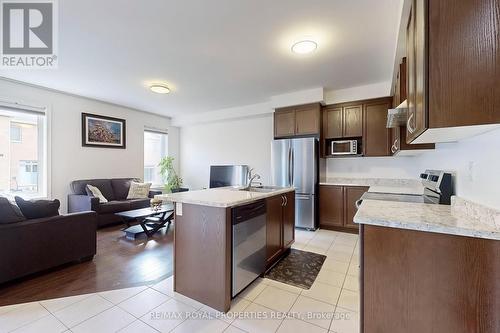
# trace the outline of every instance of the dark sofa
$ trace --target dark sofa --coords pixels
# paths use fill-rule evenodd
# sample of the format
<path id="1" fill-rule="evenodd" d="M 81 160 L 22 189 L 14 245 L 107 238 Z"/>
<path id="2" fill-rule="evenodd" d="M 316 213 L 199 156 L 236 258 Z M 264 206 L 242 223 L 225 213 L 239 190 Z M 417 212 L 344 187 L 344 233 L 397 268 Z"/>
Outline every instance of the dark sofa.
<path id="1" fill-rule="evenodd" d="M 98 215 L 98 227 L 102 227 L 117 223 L 123 222 L 121 218 L 113 214 L 124 211 L 136 209 L 145 208 L 150 206 L 150 200 L 154 195 L 161 194 L 161 191 L 150 191 L 148 199 L 137 199 L 127 200 L 127 198 L 131 182 L 140 182 L 140 179 L 132 178 L 116 178 L 112 179 L 101 179 L 79 180 L 71 182 L 70 187 L 72 194 L 68 195 L 68 210 L 70 213 L 88 211 L 95 211 Z M 87 195 L 86 187 L 88 184 L 97 187 L 108 201 L 107 203 L 100 203 L 98 198 Z"/>
<path id="2" fill-rule="evenodd" d="M 11 223 L 0 223 L 0 261 L 1 265 L 0 274 L 0 284 L 9 281 L 71 262 L 91 260 L 96 253 L 96 242 L 97 214 L 93 212 L 87 212 L 34 219 Z"/>

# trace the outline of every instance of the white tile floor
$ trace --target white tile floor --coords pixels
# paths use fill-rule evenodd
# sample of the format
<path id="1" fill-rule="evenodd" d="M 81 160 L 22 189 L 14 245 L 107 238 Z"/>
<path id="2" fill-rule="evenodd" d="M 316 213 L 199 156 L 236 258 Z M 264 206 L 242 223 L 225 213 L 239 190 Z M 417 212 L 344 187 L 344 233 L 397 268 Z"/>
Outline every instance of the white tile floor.
<path id="1" fill-rule="evenodd" d="M 223 332 L 227 333 L 250 332 L 270 332 L 287 333 L 300 332 L 359 333 L 359 274 L 358 235 L 322 230 L 311 232 L 297 230 L 294 248 L 325 254 L 327 258 L 318 277 L 310 290 L 305 290 L 268 279 L 260 279 L 255 282 L 233 301 L 231 311 L 225 315 L 198 302 L 173 292 L 172 277 L 149 287 L 138 287 L 17 305 L 4 307 L 0 307 L 0 333 L 9 332 L 24 332 L 49 333 L 54 332 L 97 333 L 118 332 L 122 333 L 177 332 Z"/>

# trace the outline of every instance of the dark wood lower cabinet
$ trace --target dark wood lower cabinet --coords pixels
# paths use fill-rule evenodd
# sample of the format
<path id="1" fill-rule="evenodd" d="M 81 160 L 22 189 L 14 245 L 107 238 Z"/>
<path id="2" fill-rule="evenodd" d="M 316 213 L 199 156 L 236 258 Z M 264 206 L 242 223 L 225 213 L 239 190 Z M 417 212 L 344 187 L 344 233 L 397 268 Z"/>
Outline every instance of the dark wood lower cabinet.
<path id="1" fill-rule="evenodd" d="M 283 204 L 283 196 L 273 196 L 275 197 L 268 198 L 266 203 L 267 207 L 266 240 L 267 247 L 266 254 L 266 266 L 268 266 L 277 259 L 280 255 L 282 251 L 282 245 L 283 241 L 282 238 Z"/>
<path id="2" fill-rule="evenodd" d="M 320 227 L 324 228 L 333 227 L 343 227 L 344 216 L 343 213 L 343 187 L 339 186 L 321 185 L 319 193 L 319 207 Z"/>
<path id="3" fill-rule="evenodd" d="M 286 201 L 283 210 L 283 246 L 285 249 L 290 247 L 294 243 L 295 229 L 295 192 L 290 192 L 285 195 Z"/>
<path id="4" fill-rule="evenodd" d="M 427 332 L 452 333 L 487 333 L 500 332 L 500 241 L 376 226 L 362 225 L 360 231 L 361 255 L 361 332 L 367 333 L 380 332 L 394 332 L 417 333 Z"/>
<path id="5" fill-rule="evenodd" d="M 358 230 L 359 226 L 353 222 L 354 217 L 357 211 L 356 205 L 356 201 L 358 201 L 364 193 L 368 191 L 369 187 L 349 186 L 345 186 L 344 189 L 344 213 L 345 217 L 344 226 L 351 229 Z"/>
<path id="6" fill-rule="evenodd" d="M 355 216 L 357 210 L 355 206 L 356 201 L 369 189 L 368 187 L 356 186 L 321 185 L 319 193 L 319 205 L 320 227 L 324 229 L 328 229 L 351 232 L 358 232 L 358 225 L 353 222 L 354 214 Z"/>
<path id="7" fill-rule="evenodd" d="M 295 227 L 295 192 L 289 192 L 284 194 L 271 197 L 266 199 L 267 211 L 266 237 L 267 241 L 266 258 L 266 268 L 269 268 L 277 262 L 286 251 L 294 243 Z"/>

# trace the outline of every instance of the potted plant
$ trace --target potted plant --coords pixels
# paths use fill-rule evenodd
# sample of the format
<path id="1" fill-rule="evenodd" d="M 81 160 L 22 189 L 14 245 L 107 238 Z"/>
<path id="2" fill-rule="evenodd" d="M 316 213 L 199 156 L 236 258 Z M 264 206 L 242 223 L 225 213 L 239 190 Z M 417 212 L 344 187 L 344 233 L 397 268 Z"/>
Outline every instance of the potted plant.
<path id="1" fill-rule="evenodd" d="M 162 158 L 159 164 L 160 169 L 160 173 L 165 182 L 166 180 L 165 186 L 165 190 L 171 193 L 188 191 L 188 189 L 181 187 L 183 182 L 182 178 L 178 176 L 175 170 L 173 165 L 174 157 L 168 156 Z"/>

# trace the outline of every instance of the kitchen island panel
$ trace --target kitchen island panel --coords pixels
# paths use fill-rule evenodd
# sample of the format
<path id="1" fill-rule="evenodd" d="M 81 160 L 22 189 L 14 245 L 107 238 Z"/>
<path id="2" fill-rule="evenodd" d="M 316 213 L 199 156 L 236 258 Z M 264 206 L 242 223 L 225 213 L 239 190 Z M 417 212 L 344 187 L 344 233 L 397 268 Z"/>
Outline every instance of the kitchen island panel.
<path id="1" fill-rule="evenodd" d="M 174 243 L 174 291 L 196 300 L 222 312 L 229 311 L 231 299 L 231 209 L 180 203 L 176 204 Z"/>

